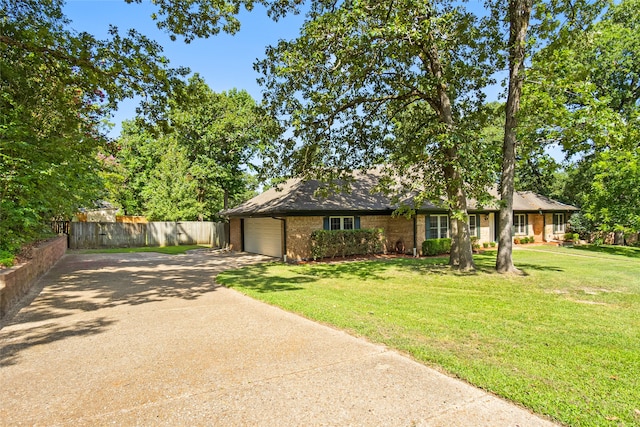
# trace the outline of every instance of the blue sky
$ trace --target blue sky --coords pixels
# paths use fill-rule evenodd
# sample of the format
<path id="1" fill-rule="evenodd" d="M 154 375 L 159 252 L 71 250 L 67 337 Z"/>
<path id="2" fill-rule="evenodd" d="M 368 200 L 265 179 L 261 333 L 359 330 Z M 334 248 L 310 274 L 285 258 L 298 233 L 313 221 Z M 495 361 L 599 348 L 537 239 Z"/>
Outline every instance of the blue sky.
<path id="1" fill-rule="evenodd" d="M 68 18 L 72 20 L 71 27 L 77 31 L 86 31 L 100 38 L 106 38 L 109 24 L 117 26 L 122 33 L 131 28 L 158 42 L 164 49 L 164 54 L 170 61 L 173 67 L 184 66 L 189 67 L 193 73 L 199 73 L 214 91 L 220 92 L 234 88 L 247 90 L 257 102 L 262 100 L 261 88 L 255 80 L 260 76 L 253 68 L 253 63 L 258 59 L 263 59 L 266 46 L 274 45 L 281 39 L 295 39 L 304 20 L 304 15 L 291 15 L 277 22 L 268 18 L 263 7 L 257 5 L 251 13 L 243 11 L 240 17 L 242 25 L 240 32 L 233 36 L 222 34 L 205 39 L 196 39 L 187 45 L 179 38 L 172 42 L 168 34 L 158 29 L 150 16 L 156 9 L 148 0 L 138 3 L 127 4 L 124 0 L 68 0 L 63 10 Z M 113 139 L 119 136 L 121 121 L 135 117 L 136 99 L 122 102 L 118 110 L 110 120 L 116 125 L 109 134 Z M 501 88 L 497 85 L 487 91 L 489 98 L 495 99 Z M 556 158 L 560 158 L 559 153 L 553 153 Z"/>
<path id="2" fill-rule="evenodd" d="M 240 32 L 233 36 L 222 34 L 205 39 L 197 39 L 186 45 L 180 38 L 172 42 L 167 34 L 157 29 L 156 25 L 150 16 L 155 9 L 149 2 L 128 4 L 123 0 L 68 0 L 63 10 L 68 18 L 72 20 L 71 27 L 77 31 L 85 31 L 99 38 L 106 38 L 109 24 L 117 26 L 122 34 L 131 27 L 163 46 L 164 54 L 170 61 L 172 67 L 185 66 L 200 74 L 214 91 L 220 92 L 234 88 L 247 90 L 258 101 L 262 100 L 261 90 L 256 80 L 260 75 L 253 70 L 253 62 L 264 57 L 265 48 L 269 45 L 275 45 L 279 39 L 291 39 L 296 37 L 304 19 L 304 15 L 290 16 L 275 23 L 267 17 L 264 9 L 257 5 L 252 13 L 243 12 L 240 17 L 242 25 Z M 125 101 L 111 120 L 117 125 L 109 135 L 116 138 L 119 134 L 120 121 L 134 117 L 137 101 Z"/>

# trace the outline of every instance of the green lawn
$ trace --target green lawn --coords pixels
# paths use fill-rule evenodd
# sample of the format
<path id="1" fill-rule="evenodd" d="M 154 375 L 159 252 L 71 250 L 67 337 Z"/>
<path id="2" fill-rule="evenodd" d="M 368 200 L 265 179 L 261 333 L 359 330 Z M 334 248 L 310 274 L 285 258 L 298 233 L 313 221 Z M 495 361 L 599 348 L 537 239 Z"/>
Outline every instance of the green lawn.
<path id="1" fill-rule="evenodd" d="M 171 255 L 183 254 L 190 250 L 199 249 L 205 249 L 210 247 L 198 245 L 183 245 L 179 246 L 153 247 L 120 248 L 75 250 L 72 252 L 81 254 L 102 253 L 123 253 L 146 252 L 153 252 Z"/>
<path id="2" fill-rule="evenodd" d="M 451 272 L 443 258 L 404 259 L 299 265 L 264 264 L 226 272 L 217 277 L 219 282 L 256 298 L 400 350 L 429 365 L 441 367 L 449 373 L 568 425 L 583 426 L 623 426 L 640 425 L 640 259 L 633 257 L 568 248 L 533 246 L 514 250 L 515 263 L 527 274 L 522 277 L 505 277 L 492 272 L 496 252 L 488 252 L 475 258 L 480 271 L 471 275 Z"/>

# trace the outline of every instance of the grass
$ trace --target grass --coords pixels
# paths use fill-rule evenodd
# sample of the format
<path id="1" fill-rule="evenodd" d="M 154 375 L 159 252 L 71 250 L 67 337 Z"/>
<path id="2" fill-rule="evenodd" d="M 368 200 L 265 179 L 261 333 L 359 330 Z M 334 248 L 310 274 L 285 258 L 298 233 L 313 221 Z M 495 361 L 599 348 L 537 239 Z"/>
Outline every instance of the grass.
<path id="1" fill-rule="evenodd" d="M 218 276 L 218 282 L 269 303 L 407 353 L 428 365 L 439 367 L 451 374 L 567 425 L 584 426 L 623 426 L 640 425 L 640 262 L 636 258 L 575 249 L 538 246 L 514 250 L 515 263 L 527 274 L 521 277 L 494 274 L 495 251 L 476 256 L 478 273 L 462 274 L 451 271 L 443 258 L 404 259 L 302 265 L 264 264 L 226 272 Z"/>
<path id="2" fill-rule="evenodd" d="M 199 249 L 204 249 L 209 248 L 208 246 L 196 245 L 183 245 L 179 246 L 153 247 L 120 248 L 90 249 L 80 250 L 76 250 L 73 252 L 82 254 L 103 253 L 123 253 L 146 252 L 152 252 L 173 255 L 183 254 L 190 250 Z"/>
<path id="3" fill-rule="evenodd" d="M 640 247 L 621 246 L 603 245 L 598 246 L 594 245 L 579 245 L 574 248 L 583 251 L 595 252 L 605 254 L 619 255 L 634 258 L 640 258 Z"/>

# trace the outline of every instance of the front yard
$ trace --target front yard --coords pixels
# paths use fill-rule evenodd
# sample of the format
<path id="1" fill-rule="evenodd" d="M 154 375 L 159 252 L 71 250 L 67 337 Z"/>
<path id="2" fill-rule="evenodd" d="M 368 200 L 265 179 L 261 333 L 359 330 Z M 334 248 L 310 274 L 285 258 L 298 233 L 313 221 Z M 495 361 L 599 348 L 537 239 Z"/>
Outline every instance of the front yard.
<path id="1" fill-rule="evenodd" d="M 264 264 L 226 272 L 217 277 L 218 282 L 256 298 L 397 349 L 421 361 L 568 425 L 583 426 L 610 425 L 640 425 L 640 260 L 633 249 L 624 255 L 567 248 L 533 246 L 513 251 L 516 265 L 527 274 L 523 277 L 506 277 L 493 273 L 495 251 L 476 256 L 479 272 L 472 274 L 455 274 L 446 265 L 447 258 L 398 259 L 302 265 Z"/>

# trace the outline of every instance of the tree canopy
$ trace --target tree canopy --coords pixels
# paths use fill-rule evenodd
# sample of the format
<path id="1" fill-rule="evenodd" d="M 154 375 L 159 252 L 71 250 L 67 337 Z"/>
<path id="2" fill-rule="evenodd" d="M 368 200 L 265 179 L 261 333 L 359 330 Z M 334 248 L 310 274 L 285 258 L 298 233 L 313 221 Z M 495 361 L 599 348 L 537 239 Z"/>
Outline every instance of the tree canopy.
<path id="1" fill-rule="evenodd" d="M 353 170 L 364 169 L 383 163 L 385 176 L 382 187 L 395 190 L 399 200 L 405 194 L 417 195 L 416 201 L 443 199 L 443 208 L 450 210 L 454 219 L 452 263 L 464 269 L 473 268 L 467 220 L 466 201 L 468 194 L 479 195 L 493 176 L 487 166 L 487 158 L 497 153 L 496 147 L 487 147 L 487 140 L 476 138 L 486 119 L 483 88 L 491 83 L 494 70 L 489 34 L 495 28 L 490 19 L 477 16 L 454 2 L 444 2 L 405 1 L 363 1 L 324 5 L 320 1 L 310 14 L 297 39 L 267 49 L 267 58 L 255 65 L 264 75 L 262 82 L 266 89 L 265 99 L 273 114 L 281 118 L 285 127 L 293 130 L 293 138 L 276 147 L 274 170 L 300 176 L 348 181 Z M 401 181 L 402 189 L 388 184 Z"/>
<path id="2" fill-rule="evenodd" d="M 580 34 L 563 34 L 557 41 L 534 55 L 530 75 L 526 86 L 525 119 L 521 132 L 523 138 L 541 145 L 555 143 L 562 147 L 569 161 L 568 168 L 577 169 L 577 173 L 570 173 L 571 187 L 575 192 L 575 200 L 581 207 L 586 216 L 603 230 L 639 231 L 640 206 L 637 199 L 638 177 L 637 167 L 640 142 L 640 60 L 637 54 L 640 50 L 640 0 L 627 0 L 610 6 L 599 20 L 590 23 Z"/>
<path id="3" fill-rule="evenodd" d="M 62 1 L 2 0 L 0 19 L 2 23 L 0 69 L 1 98 L 0 105 L 0 250 L 14 251 L 23 242 L 35 237 L 44 223 L 54 217 L 70 215 L 81 204 L 89 205 L 100 185 L 97 173 L 101 166 L 97 157 L 98 152 L 105 144 L 103 121 L 119 100 L 138 94 L 144 94 L 141 110 L 157 119 L 162 110 L 159 106 L 187 70 L 170 68 L 160 46 L 133 30 L 122 36 L 115 27 L 110 28 L 110 39 L 99 40 L 87 33 L 78 33 L 71 29 L 61 10 Z"/>
<path id="4" fill-rule="evenodd" d="M 238 204 L 251 196 L 256 186 L 255 180 L 250 176 L 251 162 L 256 152 L 260 147 L 268 144 L 279 131 L 277 124 L 261 109 L 247 92 L 235 89 L 220 93 L 214 93 L 198 74 L 190 78 L 187 84 L 168 99 L 167 121 L 161 126 L 150 127 L 140 126 L 133 122 L 126 123 L 121 136 L 117 142 L 115 157 L 117 174 L 113 178 L 121 184 L 110 197 L 129 214 L 146 215 L 149 219 L 170 220 L 215 220 L 222 209 Z"/>

